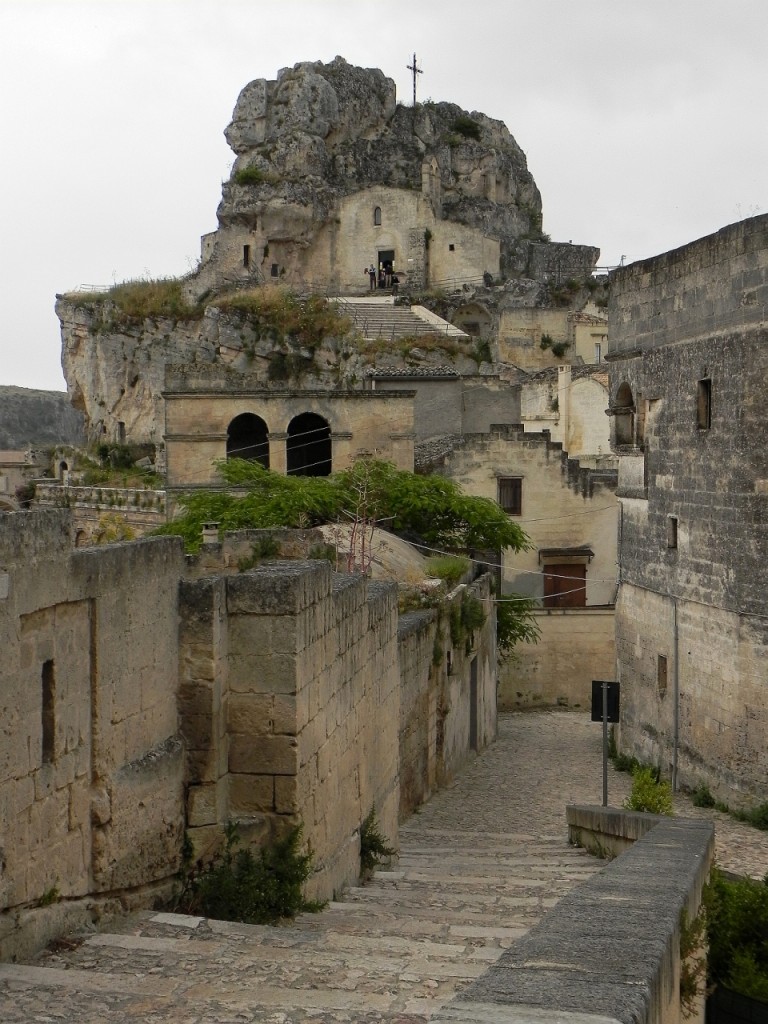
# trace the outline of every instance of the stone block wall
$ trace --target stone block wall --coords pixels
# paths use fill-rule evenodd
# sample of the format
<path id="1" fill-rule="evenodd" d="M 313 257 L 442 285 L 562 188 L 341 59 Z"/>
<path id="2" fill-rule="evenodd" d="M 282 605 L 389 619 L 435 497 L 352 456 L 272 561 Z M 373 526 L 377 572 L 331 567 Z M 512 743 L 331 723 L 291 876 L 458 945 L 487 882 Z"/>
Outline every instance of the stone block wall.
<path id="1" fill-rule="evenodd" d="M 542 634 L 536 645 L 524 644 L 515 649 L 515 657 L 499 665 L 499 710 L 506 711 L 548 706 L 556 706 L 586 709 L 590 707 L 592 679 L 614 680 L 615 674 L 614 608 L 610 607 L 595 608 L 555 608 L 538 610 L 533 614 Z"/>
<path id="2" fill-rule="evenodd" d="M 487 746 L 496 737 L 496 670 L 495 614 L 491 594 L 490 577 L 486 576 L 469 585 L 461 585 L 438 608 L 407 613 L 401 617 L 398 628 L 400 675 L 400 816 L 403 821 L 434 792 L 453 778 L 468 755 Z M 460 615 L 462 603 L 468 599 L 480 601 L 485 617 L 483 625 L 472 633 L 454 627 L 452 636 L 451 617 Z"/>
<path id="3" fill-rule="evenodd" d="M 185 582 L 182 586 L 181 681 L 182 727 L 190 751 L 189 834 L 202 852 L 220 839 L 221 825 L 231 816 L 250 824 L 250 834 L 265 838 L 301 820 L 315 856 L 315 872 L 309 887 L 310 895 L 326 898 L 359 875 L 359 825 L 374 804 L 382 830 L 396 843 L 399 794 L 398 724 L 400 699 L 396 631 L 396 588 L 360 577 L 335 575 L 327 562 L 270 563 L 243 574 Z"/>
<path id="4" fill-rule="evenodd" d="M 763 575 L 768 556 L 768 428 L 765 412 L 768 347 L 765 307 L 768 296 L 768 217 L 738 223 L 682 248 L 617 271 L 611 285 L 611 396 L 618 415 L 630 418 L 632 445 L 620 447 L 619 496 L 622 502 L 621 551 L 622 592 L 616 613 L 618 677 L 625 685 L 621 735 L 626 748 L 669 766 L 677 750 L 681 783 L 705 782 L 727 803 L 767 797 L 765 751 L 768 744 L 768 702 L 765 695 L 765 659 L 768 652 L 767 601 Z M 678 733 L 673 733 L 677 702 Z"/>
<path id="5" fill-rule="evenodd" d="M 0 899 L 0 912 L 0 954 L 23 945 L 25 931 L 38 903 L 136 891 L 169 877 L 178 866 L 183 832 L 183 761 L 176 705 L 177 665 L 177 585 L 184 561 L 179 540 L 170 538 L 74 552 L 71 517 L 65 510 L 0 515 L 0 642 L 3 684 L 0 708 L 0 819 L 3 823 Z M 44 926 L 35 933 L 42 942 L 47 934 Z"/>

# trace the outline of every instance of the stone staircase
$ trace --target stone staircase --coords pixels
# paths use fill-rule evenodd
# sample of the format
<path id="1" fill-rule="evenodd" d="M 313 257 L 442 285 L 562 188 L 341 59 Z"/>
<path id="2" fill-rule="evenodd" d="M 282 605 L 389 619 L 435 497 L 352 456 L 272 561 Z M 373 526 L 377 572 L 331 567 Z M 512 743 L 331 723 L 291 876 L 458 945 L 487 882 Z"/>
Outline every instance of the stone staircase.
<path id="1" fill-rule="evenodd" d="M 335 300 L 342 314 L 349 317 L 366 340 L 383 339 L 393 340 L 405 337 L 440 334 L 451 338 L 469 340 L 469 336 L 463 331 L 421 306 L 395 306 L 391 298 L 378 299 L 368 301 L 349 298 Z"/>
<path id="2" fill-rule="evenodd" d="M 89 1024 L 171 1021 L 204 1024 L 262 1021 L 278 1024 L 357 1022 L 388 1024 L 413 1024 L 431 1019 L 454 995 L 486 970 L 516 938 L 526 933 L 560 897 L 600 868 L 600 862 L 566 844 L 563 801 L 576 793 L 553 791 L 545 770 L 565 771 L 569 761 L 562 750 L 540 750 L 544 770 L 520 772 L 520 739 L 506 728 L 499 742 L 475 759 L 455 787 L 439 794 L 400 829 L 401 857 L 391 870 L 379 871 L 369 885 L 351 889 L 324 911 L 278 927 L 251 926 L 148 911 L 110 921 L 102 932 L 71 937 L 27 964 L 0 964 L 0 1019 L 4 1024 L 67 1021 Z M 546 815 L 534 795 L 537 789 L 552 806 Z M 584 732 L 596 750 L 597 734 Z M 515 763 L 520 777 L 510 786 Z"/>
<path id="3" fill-rule="evenodd" d="M 345 898 L 318 915 L 304 915 L 292 924 L 275 928 L 234 924 L 172 914 L 142 912 L 113 923 L 111 930 L 61 943 L 33 965 L 0 964 L 0 1018 L 5 1022 L 69 1020 L 97 1024 L 119 1014 L 123 1021 L 222 1021 L 331 1022 L 372 1020 L 389 1022 L 424 1021 L 494 962 L 514 939 L 525 933 L 558 898 L 600 865 L 559 840 L 524 841 L 503 833 L 481 837 L 451 830 L 422 828 L 419 821 L 403 830 L 403 851 L 396 870 L 379 872 L 370 885 L 349 890 Z M 69 1008 L 68 1016 L 56 1016 L 63 1006 Z"/>

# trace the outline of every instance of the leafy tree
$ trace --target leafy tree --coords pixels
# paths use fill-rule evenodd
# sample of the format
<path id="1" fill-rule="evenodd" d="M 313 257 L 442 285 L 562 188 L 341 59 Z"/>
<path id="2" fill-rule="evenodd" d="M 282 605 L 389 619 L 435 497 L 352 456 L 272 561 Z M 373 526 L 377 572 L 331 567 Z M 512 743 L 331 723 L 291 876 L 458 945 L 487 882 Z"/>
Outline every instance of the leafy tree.
<path id="1" fill-rule="evenodd" d="M 222 532 L 258 528 L 304 528 L 331 522 L 371 520 L 410 541 L 428 548 L 460 554 L 506 550 L 521 551 L 532 546 L 523 531 L 493 500 L 464 494 L 457 484 L 443 477 L 416 475 L 379 460 L 359 460 L 351 468 L 327 477 L 285 476 L 269 471 L 255 461 L 232 459 L 218 463 L 219 476 L 231 490 L 204 491 L 185 496 L 181 502 L 182 514 L 156 532 L 183 536 L 187 550 L 194 552 L 200 548 L 203 522 L 218 522 Z M 503 656 L 509 653 L 516 643 L 535 641 L 539 634 L 532 612 L 537 603 L 520 598 L 497 603 L 498 647 Z"/>

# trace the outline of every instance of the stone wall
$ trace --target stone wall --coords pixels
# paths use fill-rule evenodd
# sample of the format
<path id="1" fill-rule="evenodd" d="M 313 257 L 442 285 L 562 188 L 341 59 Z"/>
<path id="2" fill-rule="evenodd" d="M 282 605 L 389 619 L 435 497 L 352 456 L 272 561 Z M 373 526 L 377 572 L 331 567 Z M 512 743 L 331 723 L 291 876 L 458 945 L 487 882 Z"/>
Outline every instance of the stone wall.
<path id="1" fill-rule="evenodd" d="M 611 393 L 620 462 L 622 592 L 617 611 L 618 678 L 625 684 L 621 738 L 625 747 L 669 767 L 678 756 L 681 782 L 704 782 L 727 803 L 766 798 L 768 723 L 764 662 L 768 651 L 767 602 L 762 573 L 768 557 L 768 427 L 764 412 L 768 371 L 768 333 L 765 326 L 765 303 L 768 296 L 768 219 L 764 216 L 737 224 L 675 251 L 616 271 L 611 290 Z"/>
<path id="2" fill-rule="evenodd" d="M 139 890 L 170 876 L 178 866 L 184 825 L 182 745 L 179 738 L 176 693 L 178 672 L 176 591 L 184 560 L 178 539 L 166 538 L 90 551 L 72 551 L 71 517 L 65 510 L 0 515 L 0 645 L 3 651 L 3 698 L 0 714 L 0 819 L 14 825 L 3 840 L 0 898 L 0 919 L 0 956 L 32 940 L 44 942 L 66 914 L 67 901 Z M 37 905 L 62 900 L 43 921 Z"/>
<path id="3" fill-rule="evenodd" d="M 588 560 L 586 580 L 586 605 L 609 605 L 614 601 L 616 574 L 616 523 L 618 504 L 614 493 L 615 476 L 612 472 L 583 469 L 577 460 L 568 458 L 561 445 L 550 442 L 548 434 L 526 433 L 522 426 L 494 426 L 489 433 L 467 435 L 432 469 L 455 480 L 467 493 L 498 500 L 498 478 L 513 477 L 522 479 L 521 515 L 514 517 L 533 542 L 532 550 L 503 553 L 502 590 L 539 598 L 543 596 L 542 551 L 563 553 L 546 555 L 551 560 Z M 575 548 L 587 550 L 592 554 L 573 554 Z"/>
<path id="4" fill-rule="evenodd" d="M 681 921 L 695 921 L 714 856 L 714 828 L 710 822 L 662 818 L 604 808 L 568 806 L 567 813 L 571 837 L 604 850 L 626 843 L 631 847 L 569 893 L 524 937 L 515 941 L 491 967 L 431 1018 L 436 1024 L 461 1021 L 527 1024 L 532 1021 L 637 1022 L 644 1024 L 681 1024 L 686 1020 L 704 1024 L 704 982 L 688 1017 L 680 999 L 681 955 Z M 633 913 L 627 913 L 628 900 L 632 900 Z"/>
<path id="5" fill-rule="evenodd" d="M 515 649 L 515 657 L 499 665 L 499 683 L 498 698 L 499 710 L 505 711 L 556 705 L 583 709 L 591 707 L 591 680 L 614 680 L 615 674 L 614 608 L 610 607 L 598 608 L 555 608 L 538 610 L 533 614 L 541 633 L 537 645 L 521 645 Z"/>
<path id="6" fill-rule="evenodd" d="M 103 516 L 115 515 L 127 525 L 136 537 L 140 537 L 166 523 L 166 498 L 164 490 L 63 485 L 57 482 L 37 481 L 35 493 L 35 506 L 41 508 L 67 508 L 71 509 L 76 548 L 95 544 Z"/>
<path id="7" fill-rule="evenodd" d="M 3 653 L 3 699 L 0 705 L 0 816 L 5 825 L 0 866 L 0 956 L 17 955 L 116 906 L 141 905 L 164 890 L 178 869 L 185 827 L 199 855 L 210 855 L 221 845 L 224 823 L 235 817 L 248 841 L 266 843 L 300 820 L 314 852 L 315 870 L 307 895 L 324 899 L 359 877 L 360 824 L 373 806 L 387 840 L 397 846 L 401 760 L 409 771 L 408 810 L 455 774 L 470 751 L 485 745 L 495 736 L 495 621 L 487 577 L 457 589 L 442 609 L 426 621 L 426 630 L 398 630 L 397 585 L 334 573 L 326 561 L 272 562 L 240 574 L 234 570 L 242 548 L 235 537 L 196 558 L 187 576 L 180 540 L 165 537 L 75 551 L 69 509 L 0 515 L 0 642 Z M 462 612 L 470 596 L 483 613 L 483 622 L 467 628 Z M 424 750 L 431 768 L 426 789 L 417 778 Z M 299 549 L 314 540 L 313 531 L 297 531 Z"/>
<path id="8" fill-rule="evenodd" d="M 166 380 L 165 427 L 168 492 L 194 487 L 216 486 L 219 482 L 215 463 L 227 456 L 227 431 L 234 417 L 247 413 L 259 416 L 267 426 L 270 469 L 286 473 L 288 428 L 296 415 L 310 413 L 323 417 L 330 429 L 333 471 L 348 468 L 360 452 L 375 452 L 401 469 L 413 469 L 413 392 L 361 391 L 266 391 L 259 383 L 237 375 L 237 379 L 220 373 L 205 377 L 169 372 Z"/>
<path id="9" fill-rule="evenodd" d="M 403 821 L 435 791 L 453 778 L 469 752 L 482 750 L 496 737 L 496 663 L 495 618 L 490 589 L 490 578 L 485 576 L 471 584 L 457 588 L 439 608 L 408 613 L 401 617 L 398 628 L 400 673 L 400 814 Z M 481 602 L 485 617 L 483 625 L 471 634 L 451 626 L 451 619 L 460 616 L 462 604 L 467 598 Z"/>

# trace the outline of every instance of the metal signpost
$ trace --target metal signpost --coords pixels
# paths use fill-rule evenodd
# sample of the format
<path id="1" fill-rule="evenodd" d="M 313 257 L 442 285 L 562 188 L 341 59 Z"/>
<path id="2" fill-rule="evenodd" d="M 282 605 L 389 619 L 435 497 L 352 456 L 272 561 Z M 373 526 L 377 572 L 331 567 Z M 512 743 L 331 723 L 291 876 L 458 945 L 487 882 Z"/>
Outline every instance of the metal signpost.
<path id="1" fill-rule="evenodd" d="M 591 721 L 601 721 L 603 732 L 603 783 L 602 806 L 607 807 L 608 803 L 608 774 L 607 770 L 608 758 L 608 723 L 619 723 L 620 683 L 613 681 L 606 681 L 592 680 Z"/>

